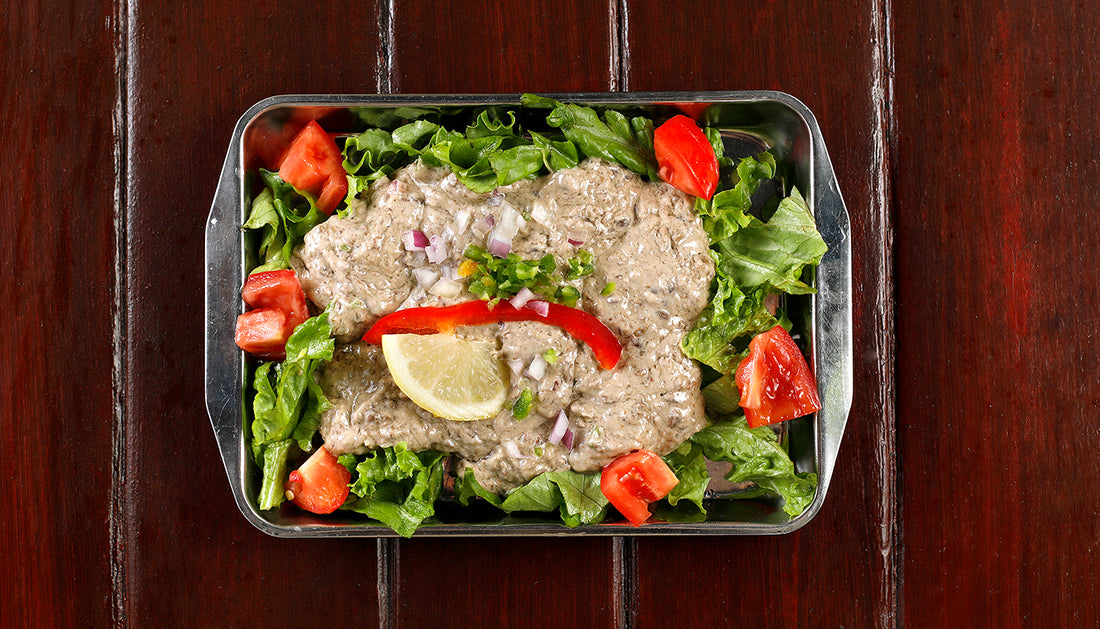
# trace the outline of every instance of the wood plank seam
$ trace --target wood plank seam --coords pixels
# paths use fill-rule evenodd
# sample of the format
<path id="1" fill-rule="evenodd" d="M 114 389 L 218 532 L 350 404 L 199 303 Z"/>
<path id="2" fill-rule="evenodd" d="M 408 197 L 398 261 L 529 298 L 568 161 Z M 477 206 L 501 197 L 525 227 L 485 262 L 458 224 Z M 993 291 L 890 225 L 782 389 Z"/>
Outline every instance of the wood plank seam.
<path id="1" fill-rule="evenodd" d="M 112 299 L 112 387 L 113 421 L 110 502 L 108 514 L 111 592 L 111 619 L 115 626 L 126 626 L 126 519 L 127 503 L 124 489 L 127 485 L 125 386 L 127 378 L 125 342 L 126 338 L 128 310 L 124 302 L 127 291 L 127 187 L 130 155 L 129 144 L 129 43 L 131 35 L 129 31 L 129 4 L 127 0 L 117 0 L 114 17 L 116 102 L 114 106 L 112 125 L 114 133 L 114 234 L 115 238 L 114 265 L 115 276 Z"/>
<path id="2" fill-rule="evenodd" d="M 394 0 L 379 0 L 377 13 L 378 17 L 379 46 L 376 62 L 376 91 L 380 94 L 387 94 L 392 92 L 392 74 L 394 67 Z"/>
<path id="3" fill-rule="evenodd" d="M 871 3 L 871 23 L 873 42 L 872 102 L 875 119 L 874 147 L 873 152 L 875 181 L 872 185 L 875 193 L 871 221 L 876 223 L 869 233 L 881 232 L 885 241 L 875 262 L 879 266 L 875 275 L 881 278 L 874 299 L 881 306 L 882 325 L 871 326 L 880 371 L 882 406 L 880 433 L 885 436 L 882 449 L 877 451 L 879 469 L 882 476 L 882 490 L 879 507 L 879 550 L 882 556 L 884 574 L 880 584 L 881 612 L 876 621 L 881 627 L 897 627 L 900 616 L 898 593 L 900 589 L 900 555 L 899 514 L 901 503 L 897 490 L 898 478 L 895 398 L 895 353 L 896 347 L 893 278 L 894 261 L 892 217 L 894 200 L 891 189 L 894 148 L 893 141 L 894 55 L 892 33 L 893 7 L 892 0 L 878 0 Z"/>
<path id="4" fill-rule="evenodd" d="M 396 627 L 396 565 L 397 543 L 393 538 L 380 537 L 377 541 L 377 553 L 378 557 L 377 578 L 378 624 L 381 629 L 391 629 Z"/>

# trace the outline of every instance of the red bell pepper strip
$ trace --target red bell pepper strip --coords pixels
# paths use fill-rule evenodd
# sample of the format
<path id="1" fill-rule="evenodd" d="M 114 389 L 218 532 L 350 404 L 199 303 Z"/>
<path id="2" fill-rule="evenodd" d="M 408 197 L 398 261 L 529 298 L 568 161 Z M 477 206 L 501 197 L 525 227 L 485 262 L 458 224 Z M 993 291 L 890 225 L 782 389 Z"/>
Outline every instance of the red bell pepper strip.
<path id="1" fill-rule="evenodd" d="M 534 321 L 560 327 L 576 339 L 585 343 L 591 348 L 598 363 L 603 369 L 612 369 L 617 365 L 622 353 L 622 347 L 615 335 L 596 317 L 582 310 L 550 302 L 546 317 L 526 307 L 516 308 L 509 301 L 501 300 L 494 306 L 483 300 L 475 300 L 446 307 L 423 307 L 400 310 L 379 319 L 363 336 L 364 341 L 373 344 L 380 344 L 383 335 L 412 333 L 419 334 L 450 333 L 457 327 L 474 326 L 513 321 Z"/>

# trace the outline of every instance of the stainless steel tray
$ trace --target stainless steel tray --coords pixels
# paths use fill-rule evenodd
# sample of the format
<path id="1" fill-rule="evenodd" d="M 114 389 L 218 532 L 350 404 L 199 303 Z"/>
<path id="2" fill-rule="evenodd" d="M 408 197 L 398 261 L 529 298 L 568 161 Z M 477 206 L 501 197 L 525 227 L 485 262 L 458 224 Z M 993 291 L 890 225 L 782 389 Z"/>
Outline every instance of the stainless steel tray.
<path id="1" fill-rule="evenodd" d="M 786 182 L 802 191 L 816 217 L 818 227 L 829 248 L 816 273 L 817 294 L 805 299 L 798 310 L 810 332 L 811 364 L 817 379 L 823 408 L 813 416 L 789 422 L 790 454 L 800 471 L 816 471 L 820 480 L 812 506 L 792 520 L 773 504 L 743 500 L 718 500 L 708 507 L 708 520 L 694 524 L 654 522 L 638 528 L 615 523 L 570 529 L 547 520 L 494 517 L 476 509 L 445 508 L 416 532 L 417 536 L 640 535 L 739 535 L 784 534 L 806 525 L 821 508 L 829 486 L 852 399 L 852 318 L 850 229 L 848 216 L 818 124 L 810 111 L 794 97 L 776 91 L 550 94 L 562 102 L 635 107 L 666 114 L 677 105 L 706 103 L 707 122 L 722 129 L 727 154 L 738 157 L 769 148 L 784 166 Z M 265 98 L 246 111 L 235 126 L 206 227 L 205 368 L 207 409 L 235 500 L 243 515 L 259 529 L 270 535 L 296 537 L 393 536 L 391 529 L 365 521 L 356 514 L 317 516 L 289 508 L 261 512 L 255 507 L 260 474 L 246 453 L 244 385 L 250 367 L 234 342 L 235 319 L 244 310 L 240 295 L 249 254 L 242 228 L 250 204 L 249 171 L 257 161 L 257 148 L 265 132 L 278 128 L 295 114 L 321 119 L 328 132 L 361 131 L 361 114 L 382 115 L 402 107 L 454 107 L 519 104 L 519 95 L 290 95 Z"/>

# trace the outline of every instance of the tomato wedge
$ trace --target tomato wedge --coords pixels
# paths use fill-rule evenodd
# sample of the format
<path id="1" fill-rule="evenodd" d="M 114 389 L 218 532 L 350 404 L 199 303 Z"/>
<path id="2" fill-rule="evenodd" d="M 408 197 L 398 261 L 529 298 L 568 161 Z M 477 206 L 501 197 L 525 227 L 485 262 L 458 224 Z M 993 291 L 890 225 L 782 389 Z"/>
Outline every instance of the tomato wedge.
<path id="1" fill-rule="evenodd" d="M 268 360 L 283 360 L 285 356 L 285 343 L 296 327 L 308 319 L 309 313 L 305 295 L 294 271 L 290 270 L 277 270 L 250 275 L 242 289 L 242 298 L 252 310 L 238 317 L 236 329 L 236 344 L 258 358 Z"/>
<path id="2" fill-rule="evenodd" d="M 291 472 L 285 487 L 287 498 L 301 508 L 313 513 L 324 514 L 332 513 L 343 504 L 350 492 L 349 485 L 352 474 L 322 445 L 298 469 Z"/>
<path id="3" fill-rule="evenodd" d="M 284 311 L 274 308 L 262 308 L 249 311 L 238 316 L 236 325 L 235 338 L 236 344 L 244 350 L 258 358 L 266 360 L 283 360 L 285 356 L 285 344 L 289 335 L 285 332 L 287 325 L 287 317 Z"/>
<path id="4" fill-rule="evenodd" d="M 295 137 L 282 157 L 278 172 L 281 178 L 299 191 L 308 194 L 317 199 L 316 206 L 329 215 L 343 199 L 343 195 L 337 195 L 342 181 L 344 195 L 347 190 L 347 177 L 343 167 L 343 156 L 332 137 L 325 132 L 316 121 L 310 121 Z"/>
<path id="5" fill-rule="evenodd" d="M 484 300 L 475 300 L 451 306 L 411 308 L 397 311 L 378 320 L 363 336 L 364 342 L 379 345 L 384 334 L 424 334 L 449 333 L 457 327 L 474 326 L 510 321 L 535 321 L 560 327 L 575 338 L 588 344 L 601 368 L 612 369 L 617 365 L 622 353 L 622 347 L 615 335 L 596 317 L 582 310 L 550 302 L 547 314 L 543 316 L 528 307 L 517 308 L 508 301 L 502 299 L 494 307 Z"/>
<path id="6" fill-rule="evenodd" d="M 740 404 L 744 410 L 749 426 L 754 428 L 804 416 L 822 409 L 816 384 L 805 358 L 787 331 L 778 325 L 769 331 L 756 336 L 749 344 L 749 355 L 740 362 L 735 374 L 735 381 L 741 392 Z"/>
<path id="7" fill-rule="evenodd" d="M 679 190 L 700 198 L 709 199 L 715 194 L 719 176 L 717 157 L 713 148 L 705 135 L 695 122 L 685 115 L 675 115 L 654 131 L 654 150 L 658 165 L 658 173 L 661 179 Z"/>
<path id="8" fill-rule="evenodd" d="M 251 308 L 262 308 L 271 307 L 280 309 L 287 313 L 288 317 L 296 321 L 295 326 L 308 319 L 308 309 L 305 295 L 294 271 L 287 269 L 252 274 L 247 279 L 242 291 L 242 298 Z"/>
<path id="9" fill-rule="evenodd" d="M 680 481 L 659 455 L 647 450 L 637 450 L 619 457 L 603 468 L 600 483 L 601 492 L 618 511 L 634 526 L 640 526 L 651 516 L 649 505 L 665 497 Z"/>

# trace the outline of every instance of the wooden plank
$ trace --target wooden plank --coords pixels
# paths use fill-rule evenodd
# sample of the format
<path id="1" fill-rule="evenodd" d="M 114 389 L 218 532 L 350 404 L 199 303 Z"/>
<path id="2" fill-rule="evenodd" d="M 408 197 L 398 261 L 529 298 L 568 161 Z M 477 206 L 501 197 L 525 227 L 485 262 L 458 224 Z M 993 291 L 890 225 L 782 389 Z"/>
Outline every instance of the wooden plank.
<path id="1" fill-rule="evenodd" d="M 393 42 L 393 90 L 410 93 L 500 93 L 610 90 L 615 85 L 617 64 L 612 55 L 613 3 L 543 1 L 518 4 L 489 2 L 459 3 L 396 3 L 392 22 Z M 457 621 L 469 627 L 545 626 L 610 627 L 615 622 L 617 603 L 615 544 L 612 539 L 508 538 L 400 541 L 396 545 L 394 627 L 418 627 Z"/>
<path id="2" fill-rule="evenodd" d="M 392 90 L 406 93 L 503 93 L 573 91 L 606 91 L 616 89 L 618 66 L 613 29 L 617 23 L 615 0 L 601 2 L 540 0 L 518 4 L 479 0 L 475 2 L 396 2 L 392 22 Z"/>
<path id="3" fill-rule="evenodd" d="M 823 1 L 714 5 L 703 14 L 664 10 L 661 3 L 627 1 L 624 65 L 627 90 L 704 90 L 777 89 L 801 99 L 817 116 L 851 217 L 854 267 L 855 397 L 836 469 L 823 509 L 804 529 L 782 537 L 643 539 L 637 541 L 637 627 L 662 626 L 671 619 L 689 619 L 698 626 L 740 625 L 797 627 L 841 623 L 857 626 L 889 626 L 894 622 L 893 483 L 892 347 L 886 175 L 884 157 L 884 20 L 881 6 L 871 0 L 839 5 Z"/>
<path id="4" fill-rule="evenodd" d="M 6 360 L 0 374 L 0 467 L 4 481 L 5 503 L 0 521 L 0 552 L 5 564 L 0 574 L 0 627 L 54 627 L 107 626 L 111 620 L 110 521 L 114 416 L 112 337 L 115 250 L 114 205 L 116 80 L 113 72 L 117 35 L 114 3 L 96 1 L 65 6 L 33 1 L 13 4 L 0 11 L 0 108 L 0 163 L 5 164 L 6 180 L 0 188 L 0 205 L 12 220 L 0 248 L 0 271 L 6 279 L 0 286 L 0 351 Z"/>
<path id="5" fill-rule="evenodd" d="M 372 2 L 323 3 L 299 2 L 258 5 L 246 2 L 163 3 L 130 1 L 126 129 L 129 137 L 125 207 L 126 253 L 124 428 L 120 458 L 125 474 L 119 555 L 124 618 L 132 624 L 209 626 L 302 625 L 322 619 L 373 623 L 378 619 L 376 540 L 300 541 L 269 538 L 249 525 L 235 507 L 204 407 L 203 358 L 204 225 L 232 130 L 239 116 L 258 99 L 280 93 L 370 92 L 376 85 L 378 7 Z"/>
<path id="6" fill-rule="evenodd" d="M 1095 140 L 1100 133 L 1094 98 L 1100 91 L 1100 55 L 1095 47 L 1100 5 L 1074 2 L 1000 3 L 977 10 L 954 2 L 896 2 L 896 191 L 898 331 L 898 414 L 905 538 L 902 618 L 907 626 L 1100 626 L 1095 597 L 1100 588 L 1100 503 L 1093 489 L 1100 483 L 1096 454 L 1100 447 L 1100 358 L 1100 294 L 1095 283 L 1100 256 L 1100 161 Z"/>

